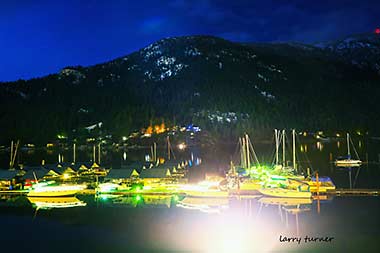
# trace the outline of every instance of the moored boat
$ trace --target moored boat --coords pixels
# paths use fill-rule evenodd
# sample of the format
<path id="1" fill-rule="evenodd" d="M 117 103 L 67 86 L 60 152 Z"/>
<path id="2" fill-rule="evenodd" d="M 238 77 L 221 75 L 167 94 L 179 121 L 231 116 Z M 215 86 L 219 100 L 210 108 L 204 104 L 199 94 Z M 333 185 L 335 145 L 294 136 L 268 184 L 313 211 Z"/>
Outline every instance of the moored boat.
<path id="1" fill-rule="evenodd" d="M 60 197 L 73 196 L 80 191 L 85 189 L 87 187 L 83 185 L 63 184 L 56 184 L 53 182 L 44 182 L 42 183 L 38 183 L 34 185 L 27 195 L 29 197 Z"/>
<path id="2" fill-rule="evenodd" d="M 339 167 L 357 167 L 361 165 L 362 163 L 362 161 L 357 159 L 352 159 L 349 157 L 346 158 L 338 159 L 335 161 L 335 165 Z"/>
<path id="3" fill-rule="evenodd" d="M 334 191 L 336 188 L 335 184 L 333 182 L 330 177 L 319 177 L 318 182 L 317 184 L 316 179 L 317 178 L 313 177 L 307 180 L 303 180 L 303 182 L 308 184 L 310 187 L 310 191 L 313 192 L 321 192 Z"/>
<path id="4" fill-rule="evenodd" d="M 347 133 L 346 141 L 347 143 L 347 156 L 343 157 L 340 157 L 335 160 L 335 165 L 338 167 L 357 167 L 361 165 L 362 163 L 363 162 L 359 159 L 352 159 L 351 157 L 350 148 L 350 144 L 351 140 L 349 136 L 349 133 Z M 354 149 L 355 152 L 358 157 L 356 150 Z"/>

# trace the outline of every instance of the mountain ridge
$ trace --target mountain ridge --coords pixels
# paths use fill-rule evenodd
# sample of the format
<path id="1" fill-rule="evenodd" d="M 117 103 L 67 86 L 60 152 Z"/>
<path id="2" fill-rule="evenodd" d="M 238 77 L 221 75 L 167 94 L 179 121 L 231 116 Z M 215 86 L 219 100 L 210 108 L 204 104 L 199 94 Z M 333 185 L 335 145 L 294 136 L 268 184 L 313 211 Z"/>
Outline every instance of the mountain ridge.
<path id="1" fill-rule="evenodd" d="M 0 123 L 5 126 L 3 139 L 18 136 L 29 139 L 42 129 L 48 135 L 39 138 L 51 139 L 60 131 L 72 136 L 72 131 L 100 121 L 105 123 L 104 130 L 118 136 L 147 125 L 152 121 L 165 121 L 173 124 L 194 122 L 199 124 L 204 128 L 229 136 L 251 129 L 263 129 L 275 127 L 293 127 L 313 129 L 322 128 L 358 128 L 375 129 L 378 124 L 376 105 L 376 95 L 380 94 L 378 86 L 379 75 L 370 63 L 373 58 L 364 57 L 366 64 L 356 65 L 349 61 L 350 57 L 336 53 L 333 49 L 293 43 L 264 43 L 242 44 L 211 36 L 183 36 L 162 39 L 126 56 L 119 57 L 111 61 L 87 67 L 65 67 L 58 73 L 26 81 L 22 80 L 4 83 L 0 87 Z M 229 114 L 245 115 L 233 122 L 213 120 Z M 359 120 L 352 118 L 346 110 L 362 115 Z M 44 115 L 46 119 L 39 120 L 35 120 L 36 115 Z M 20 123 L 20 118 L 33 123 Z M 360 46 L 362 54 L 369 53 Z M 352 101 L 349 107 L 346 101 Z"/>

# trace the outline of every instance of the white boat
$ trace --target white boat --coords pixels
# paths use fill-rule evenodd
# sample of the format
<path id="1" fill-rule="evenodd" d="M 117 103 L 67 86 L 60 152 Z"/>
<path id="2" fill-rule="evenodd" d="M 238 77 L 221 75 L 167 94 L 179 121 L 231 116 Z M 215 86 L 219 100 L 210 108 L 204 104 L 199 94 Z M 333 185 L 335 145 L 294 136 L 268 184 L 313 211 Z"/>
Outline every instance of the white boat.
<path id="1" fill-rule="evenodd" d="M 347 133 L 347 156 L 343 158 L 339 158 L 335 160 L 335 165 L 338 167 L 357 167 L 361 165 L 362 163 L 363 162 L 359 159 L 353 159 L 351 158 L 350 149 L 350 140 L 349 133 Z M 355 153 L 357 152 L 354 149 Z"/>
<path id="2" fill-rule="evenodd" d="M 362 161 L 357 159 L 345 158 L 347 159 L 340 159 L 335 161 L 336 166 L 341 167 L 357 167 L 361 165 L 362 163 Z"/>
<path id="3" fill-rule="evenodd" d="M 34 206 L 38 209 L 45 209 L 60 208 L 64 208 L 77 207 L 86 206 L 85 202 L 81 201 L 75 197 L 28 197 L 28 199 L 32 204 Z"/>
<path id="4" fill-rule="evenodd" d="M 28 192 L 27 196 L 30 197 L 58 197 L 73 196 L 80 191 L 84 190 L 87 187 L 83 185 L 73 185 L 68 184 L 56 185 L 52 184 L 55 182 L 46 182 L 42 183 L 38 183 L 32 187 L 32 189 Z"/>
<path id="5" fill-rule="evenodd" d="M 302 191 L 290 189 L 276 188 L 265 188 L 263 189 L 259 189 L 258 191 L 262 194 L 266 196 L 274 197 L 289 198 L 311 198 L 312 195 L 310 191 Z"/>

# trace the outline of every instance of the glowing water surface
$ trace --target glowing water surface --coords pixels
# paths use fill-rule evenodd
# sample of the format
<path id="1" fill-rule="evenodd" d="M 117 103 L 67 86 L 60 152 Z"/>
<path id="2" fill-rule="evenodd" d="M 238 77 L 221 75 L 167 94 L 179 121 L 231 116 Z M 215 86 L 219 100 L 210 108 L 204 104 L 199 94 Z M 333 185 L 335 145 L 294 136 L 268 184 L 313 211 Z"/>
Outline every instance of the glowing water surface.
<path id="1" fill-rule="evenodd" d="M 175 196 L 145 196 L 141 195 L 129 196 L 100 196 L 96 198 L 88 196 L 77 196 L 78 203 L 87 203 L 79 206 L 72 205 L 71 199 L 67 208 L 36 209 L 35 205 L 24 197 L 7 198 L 3 196 L 0 205 L 1 242 L 3 247 L 19 252 L 63 252 L 75 251 L 94 252 L 306 252 L 360 252 L 377 252 L 380 248 L 378 241 L 380 237 L 380 197 L 338 197 L 318 202 L 317 200 L 269 198 L 260 196 L 224 198 L 186 198 Z M 333 238 L 329 241 L 305 242 L 306 235 L 310 238 Z M 53 204 L 57 205 L 57 201 L 49 199 L 40 201 Z M 281 242 L 279 237 L 288 238 L 292 242 Z M 301 238 L 300 244 L 295 240 Z"/>

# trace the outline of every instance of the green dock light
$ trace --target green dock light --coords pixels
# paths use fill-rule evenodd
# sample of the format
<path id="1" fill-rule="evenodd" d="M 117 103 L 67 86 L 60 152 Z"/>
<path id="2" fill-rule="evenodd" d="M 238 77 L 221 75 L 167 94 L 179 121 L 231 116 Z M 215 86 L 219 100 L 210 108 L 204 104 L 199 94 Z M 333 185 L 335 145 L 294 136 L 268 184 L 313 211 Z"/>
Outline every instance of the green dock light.
<path id="1" fill-rule="evenodd" d="M 135 200 L 137 201 L 139 201 L 143 198 L 139 195 L 136 195 Z"/>

